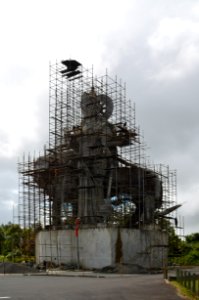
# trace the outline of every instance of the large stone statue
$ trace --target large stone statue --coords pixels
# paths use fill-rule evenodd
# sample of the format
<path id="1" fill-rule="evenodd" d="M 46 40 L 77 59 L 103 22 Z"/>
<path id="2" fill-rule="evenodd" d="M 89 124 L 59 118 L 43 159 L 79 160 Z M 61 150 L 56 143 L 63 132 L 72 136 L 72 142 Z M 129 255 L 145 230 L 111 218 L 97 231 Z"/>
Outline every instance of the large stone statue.
<path id="1" fill-rule="evenodd" d="M 118 148 L 128 146 L 135 141 L 137 135 L 135 131 L 127 128 L 126 124 L 121 123 L 113 124 L 109 121 L 113 111 L 113 103 L 111 98 L 104 94 L 96 94 L 95 88 L 91 88 L 90 92 L 82 94 L 81 101 L 81 124 L 71 130 L 65 128 L 64 142 L 65 146 L 57 147 L 52 155 L 50 154 L 45 157 L 40 157 L 35 163 L 35 169 L 38 169 L 36 181 L 49 197 L 50 204 L 52 207 L 52 222 L 54 226 L 61 226 L 64 216 L 63 212 L 70 208 L 71 215 L 80 217 L 82 223 L 91 224 L 101 222 L 108 222 L 114 214 L 126 203 L 130 204 L 127 210 L 122 211 L 123 217 L 125 217 L 125 213 L 130 214 L 130 223 L 133 227 L 140 222 L 148 224 L 154 222 L 155 212 L 162 206 L 162 185 L 160 180 L 156 174 L 151 170 L 145 169 L 128 162 L 123 158 L 118 155 Z M 117 222 L 117 218 L 113 218 L 114 222 Z M 43 169 L 40 166 L 45 165 Z"/>

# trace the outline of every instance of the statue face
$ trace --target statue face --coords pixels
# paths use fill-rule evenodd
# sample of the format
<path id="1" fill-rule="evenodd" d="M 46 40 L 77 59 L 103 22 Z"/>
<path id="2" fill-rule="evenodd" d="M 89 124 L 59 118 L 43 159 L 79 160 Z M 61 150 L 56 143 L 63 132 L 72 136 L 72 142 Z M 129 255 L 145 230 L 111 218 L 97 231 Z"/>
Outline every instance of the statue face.
<path id="1" fill-rule="evenodd" d="M 107 121 L 112 114 L 113 110 L 113 103 L 111 98 L 106 95 L 104 95 L 102 94 L 97 96 L 94 91 L 90 92 L 92 93 L 83 93 L 82 97 L 81 98 L 81 109 L 83 117 L 83 118 L 96 117 L 101 117 L 106 119 Z"/>

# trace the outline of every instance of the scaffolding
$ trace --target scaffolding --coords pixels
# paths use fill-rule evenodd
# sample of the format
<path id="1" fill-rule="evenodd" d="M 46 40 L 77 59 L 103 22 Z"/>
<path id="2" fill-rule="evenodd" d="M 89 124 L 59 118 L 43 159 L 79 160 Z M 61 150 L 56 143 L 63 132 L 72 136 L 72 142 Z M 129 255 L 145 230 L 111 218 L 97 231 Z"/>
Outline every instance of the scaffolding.
<path id="1" fill-rule="evenodd" d="M 49 73 L 49 144 L 44 146 L 44 150 L 39 156 L 23 155 L 22 161 L 18 162 L 19 184 L 18 222 L 22 227 L 45 228 L 52 228 L 56 229 L 74 226 L 76 218 L 80 218 L 83 225 L 96 226 L 100 223 L 110 226 L 116 226 L 132 228 L 142 228 L 148 226 L 157 226 L 161 224 L 163 219 L 176 220 L 175 210 L 176 204 L 176 172 L 170 170 L 168 166 L 158 165 L 153 165 L 147 162 L 144 143 L 135 119 L 135 105 L 126 96 L 126 87 L 116 76 L 113 80 L 107 73 L 103 76 L 93 76 L 93 69 L 85 69 L 79 64 L 76 73 L 64 69 L 67 61 L 60 63 L 50 64 Z"/>

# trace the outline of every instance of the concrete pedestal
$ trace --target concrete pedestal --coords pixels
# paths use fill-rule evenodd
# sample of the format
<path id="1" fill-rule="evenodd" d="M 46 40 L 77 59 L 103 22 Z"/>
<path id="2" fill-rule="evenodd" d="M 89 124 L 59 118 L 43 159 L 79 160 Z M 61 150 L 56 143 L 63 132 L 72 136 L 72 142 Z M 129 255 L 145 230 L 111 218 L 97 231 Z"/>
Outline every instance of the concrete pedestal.
<path id="1" fill-rule="evenodd" d="M 62 230 L 42 231 L 37 234 L 36 241 L 36 259 L 37 263 L 48 261 L 58 265 L 62 264 L 79 264 L 80 267 L 87 269 L 101 269 L 108 266 L 122 266 L 128 272 L 139 272 L 163 268 L 166 261 L 167 255 L 168 238 L 166 233 L 159 230 L 149 229 L 142 230 L 138 229 L 96 228 L 93 229 L 90 228 L 86 229 L 80 229 L 78 239 L 75 235 L 74 230 L 68 229 Z"/>

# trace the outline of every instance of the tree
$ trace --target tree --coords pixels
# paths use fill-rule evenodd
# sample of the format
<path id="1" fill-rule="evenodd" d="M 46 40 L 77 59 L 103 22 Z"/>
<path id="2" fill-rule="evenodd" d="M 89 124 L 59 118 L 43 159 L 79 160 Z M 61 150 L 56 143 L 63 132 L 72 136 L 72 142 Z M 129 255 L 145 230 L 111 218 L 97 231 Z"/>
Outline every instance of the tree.
<path id="1" fill-rule="evenodd" d="M 4 246 L 5 236 L 4 230 L 3 229 L 1 225 L 0 227 L 0 254 L 2 254 Z"/>
<path id="2" fill-rule="evenodd" d="M 0 254 L 7 258 L 9 260 L 13 260 L 17 257 L 21 257 L 24 261 L 23 257 L 26 256 L 25 260 L 27 257 L 34 256 L 35 252 L 35 230 L 32 228 L 22 228 L 17 224 L 8 223 L 8 224 L 0 226 Z"/>
<path id="3" fill-rule="evenodd" d="M 193 233 L 191 234 L 186 236 L 186 242 L 189 243 L 194 243 L 199 242 L 199 233 Z"/>

